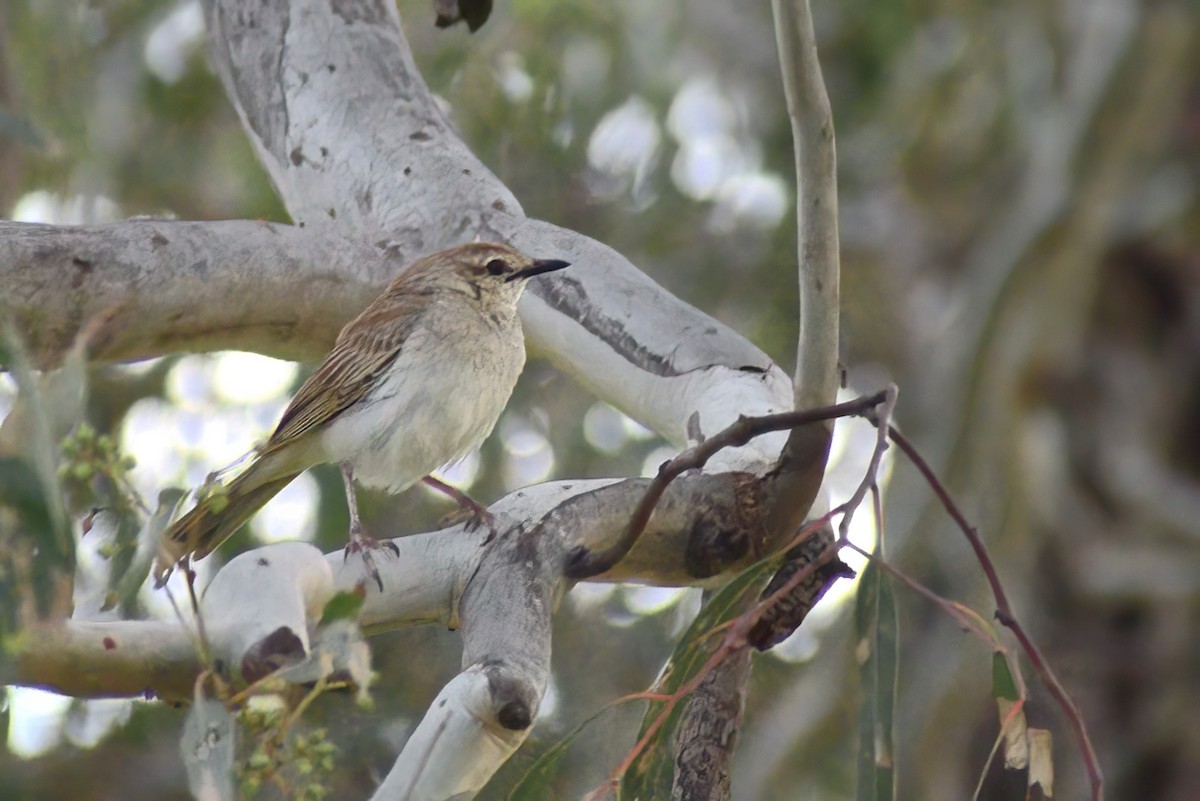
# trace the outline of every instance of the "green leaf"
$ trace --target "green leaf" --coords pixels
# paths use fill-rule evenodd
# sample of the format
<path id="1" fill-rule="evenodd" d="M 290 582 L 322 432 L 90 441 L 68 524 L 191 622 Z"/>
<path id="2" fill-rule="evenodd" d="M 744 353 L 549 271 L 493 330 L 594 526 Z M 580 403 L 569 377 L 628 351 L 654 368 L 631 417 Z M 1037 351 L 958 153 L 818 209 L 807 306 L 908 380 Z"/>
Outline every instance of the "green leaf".
<path id="1" fill-rule="evenodd" d="M 898 671 L 898 619 L 892 583 L 874 561 L 863 572 L 857 591 L 855 614 L 860 680 L 863 698 L 859 712 L 858 731 L 856 798 L 860 801 L 888 801 L 896 797 L 895 772 L 894 718 Z M 881 549 L 878 545 L 874 553 L 881 556 Z"/>
<path id="2" fill-rule="evenodd" d="M 744 571 L 722 588 L 705 604 L 670 657 L 656 691 L 666 694 L 672 693 L 686 683 L 701 669 L 723 640 L 723 633 L 712 635 L 708 634 L 717 626 L 735 618 L 754 603 L 784 558 L 780 555 L 762 561 Z M 639 754 L 622 781 L 618 799 L 645 799 L 662 797 L 671 788 L 674 770 L 673 737 L 686 704 L 678 703 L 645 749 Z M 638 738 L 639 742 L 664 708 L 664 703 L 655 701 L 649 704 Z"/>
<path id="3" fill-rule="evenodd" d="M 593 724 L 599 725 L 600 718 L 607 719 L 617 717 L 622 708 L 621 701 L 616 701 L 602 708 L 587 718 L 552 746 L 542 753 L 528 768 L 513 786 L 507 797 L 509 801 L 531 801 L 555 797 L 555 787 L 560 778 L 560 762 L 578 737 Z"/>
<path id="4" fill-rule="evenodd" d="M 24 526 L 31 530 L 45 530 L 51 526 L 51 514 L 42 483 L 36 473 L 24 459 L 12 457 L 0 457 L 0 506 L 5 506 L 15 510 Z"/>
<path id="5" fill-rule="evenodd" d="M 365 601 L 365 593 L 353 591 L 337 592 L 327 603 L 322 612 L 321 625 L 327 625 L 337 620 L 357 620 L 360 611 Z"/>
<path id="6" fill-rule="evenodd" d="M 996 650 L 993 654 L 992 667 L 992 694 L 994 698 L 1010 701 L 1017 701 L 1020 697 L 1016 682 L 1010 670 L 1009 664 L 1005 654 Z"/>

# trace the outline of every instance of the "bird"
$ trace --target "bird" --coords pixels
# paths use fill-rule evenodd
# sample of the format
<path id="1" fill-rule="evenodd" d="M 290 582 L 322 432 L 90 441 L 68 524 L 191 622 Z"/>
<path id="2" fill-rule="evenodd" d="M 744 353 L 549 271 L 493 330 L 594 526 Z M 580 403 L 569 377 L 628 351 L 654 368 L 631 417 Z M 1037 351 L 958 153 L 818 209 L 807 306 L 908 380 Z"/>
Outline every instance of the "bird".
<path id="1" fill-rule="evenodd" d="M 423 480 L 481 514 L 487 513 L 464 494 L 428 474 L 470 453 L 488 437 L 508 401 L 525 362 L 524 337 L 516 307 L 529 278 L 568 267 L 566 260 L 529 258 L 505 242 L 478 242 L 445 249 L 419 259 L 401 271 L 375 300 L 341 330 L 331 351 L 297 391 L 270 437 L 250 452 L 248 465 L 230 483 L 202 490 L 195 506 L 161 533 L 154 574 L 160 587 L 177 563 L 207 556 L 304 470 L 321 463 L 336 463 L 341 469 L 351 519 L 346 554 L 358 552 L 382 592 L 383 586 L 370 551 L 381 546 L 363 532 L 353 482 L 395 494 Z"/>

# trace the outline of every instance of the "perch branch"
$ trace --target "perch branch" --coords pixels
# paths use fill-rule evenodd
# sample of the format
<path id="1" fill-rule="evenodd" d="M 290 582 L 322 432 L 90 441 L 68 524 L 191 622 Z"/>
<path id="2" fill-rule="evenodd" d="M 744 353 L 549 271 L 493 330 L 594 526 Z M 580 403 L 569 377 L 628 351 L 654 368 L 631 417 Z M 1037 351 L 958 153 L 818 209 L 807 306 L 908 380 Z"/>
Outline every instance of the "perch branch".
<path id="1" fill-rule="evenodd" d="M 894 404 L 894 391 L 886 390 L 870 396 L 865 396 L 843 403 L 816 409 L 751 418 L 743 417 L 716 435 L 690 448 L 662 465 L 618 540 L 603 551 L 593 552 L 580 548 L 570 553 L 564 572 L 568 578 L 579 580 L 606 572 L 614 567 L 636 544 L 667 487 L 680 475 L 688 470 L 702 468 L 712 456 L 724 448 L 741 446 L 753 438 L 769 432 L 784 430 L 841 417 L 865 414 L 877 405 L 887 402 L 889 391 Z"/>

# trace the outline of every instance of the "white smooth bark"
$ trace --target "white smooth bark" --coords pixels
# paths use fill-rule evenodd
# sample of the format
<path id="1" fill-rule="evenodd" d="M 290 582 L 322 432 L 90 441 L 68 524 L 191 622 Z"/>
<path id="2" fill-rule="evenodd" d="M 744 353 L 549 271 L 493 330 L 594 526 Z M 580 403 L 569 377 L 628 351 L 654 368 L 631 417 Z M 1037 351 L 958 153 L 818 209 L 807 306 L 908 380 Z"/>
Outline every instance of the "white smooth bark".
<path id="1" fill-rule="evenodd" d="M 181 350 L 235 347 L 307 359 L 322 353 L 340 326 L 411 257 L 470 239 L 507 239 L 531 255 L 571 260 L 568 272 L 534 282 L 520 309 L 530 345 L 603 398 L 679 445 L 715 433 L 737 417 L 789 410 L 795 402 L 790 380 L 762 352 L 727 327 L 669 294 L 612 249 L 575 232 L 525 217 L 516 199 L 455 135 L 414 65 L 393 4 L 359 0 L 278 0 L 249 4 L 235 0 L 205 1 L 214 66 L 296 225 L 138 221 L 94 228 L 0 227 L 0 279 L 43 364 L 52 364 L 85 320 L 118 304 L 117 324 L 92 344 L 98 358 L 134 358 Z M 555 482 L 513 493 L 493 509 L 514 528 L 482 548 L 479 534 L 451 531 L 396 540 L 402 557 L 378 560 L 386 593 L 369 592 L 362 619 L 367 630 L 435 620 L 463 628 L 463 672 L 446 686 L 380 788 L 379 798 L 442 798 L 473 795 L 527 735 L 548 679 L 550 616 L 567 583 L 561 574 L 564 557 L 575 545 L 602 548 L 620 533 L 647 484 L 642 478 L 594 482 Z M 774 544 L 766 525 L 762 474 L 777 461 L 785 437 L 780 433 L 722 453 L 706 468 L 724 475 L 685 475 L 668 490 L 633 552 L 600 580 L 636 580 L 659 584 L 707 584 L 745 565 Z M 214 645 L 232 665 L 263 639 L 235 631 L 254 606 L 233 592 L 207 615 L 223 620 Z M 258 633 L 285 625 L 300 637 L 299 608 L 312 620 L 312 602 L 329 588 L 316 578 L 255 627 Z M 243 571 L 283 576 L 260 548 L 229 564 L 213 583 L 238 579 Z M 836 325 L 821 356 L 800 357 L 821 375 L 814 387 L 826 387 L 836 362 Z M 56 633 L 86 652 L 104 644 L 86 624 L 73 622 Z M 327 556 L 335 588 L 363 580 L 357 559 L 342 566 L 340 552 Z M 18 679 L 28 679 L 31 665 L 50 665 L 56 654 L 34 647 L 39 660 L 20 662 Z M 807 281 L 827 303 L 831 285 L 836 316 L 836 273 L 832 285 Z M 186 653 L 178 634 L 170 639 L 173 668 Z M 140 642 L 137 626 L 161 625 L 128 623 L 121 635 Z M 717 550 L 696 554 L 697 542 Z"/>
<path id="2" fill-rule="evenodd" d="M 0 221 L 0 310 L 11 316 L 39 367 L 58 366 L 83 325 L 105 313 L 116 312 L 90 342 L 90 356 L 96 360 L 132 360 L 182 351 L 241 349 L 292 359 L 317 359 L 328 350 L 341 326 L 359 312 L 415 253 L 394 248 L 386 249 L 336 231 L 317 232 L 298 227 L 253 221 L 200 222 L 141 219 L 97 226 L 60 226 Z"/>

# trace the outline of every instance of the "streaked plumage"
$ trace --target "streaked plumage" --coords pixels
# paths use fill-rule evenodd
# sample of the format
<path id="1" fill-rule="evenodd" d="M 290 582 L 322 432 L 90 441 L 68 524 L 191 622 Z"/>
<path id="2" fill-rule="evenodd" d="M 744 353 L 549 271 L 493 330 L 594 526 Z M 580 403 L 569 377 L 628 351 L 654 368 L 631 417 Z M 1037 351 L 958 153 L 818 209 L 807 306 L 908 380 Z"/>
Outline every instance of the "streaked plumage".
<path id="1" fill-rule="evenodd" d="M 355 477 L 365 485 L 398 493 L 444 464 L 469 453 L 488 436 L 509 398 L 524 363 L 525 351 L 516 306 L 527 277 L 566 266 L 562 261 L 533 261 L 510 246 L 496 243 L 479 243 L 452 248 L 418 260 L 401 273 L 361 314 L 342 329 L 331 352 L 297 392 L 268 441 L 258 448 L 253 462 L 223 490 L 224 502 L 203 501 L 168 528 L 161 539 L 156 574 L 161 579 L 177 561 L 190 554 L 199 559 L 211 552 L 302 471 L 318 463 L 335 462 L 352 469 Z"/>

